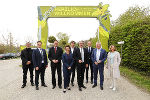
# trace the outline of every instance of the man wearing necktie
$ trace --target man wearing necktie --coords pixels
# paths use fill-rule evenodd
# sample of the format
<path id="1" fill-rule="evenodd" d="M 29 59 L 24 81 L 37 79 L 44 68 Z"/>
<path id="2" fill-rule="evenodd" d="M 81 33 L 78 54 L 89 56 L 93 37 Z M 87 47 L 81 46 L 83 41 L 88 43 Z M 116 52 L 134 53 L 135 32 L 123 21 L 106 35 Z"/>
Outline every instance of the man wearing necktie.
<path id="1" fill-rule="evenodd" d="M 90 66 L 91 74 L 91 84 L 93 84 L 93 64 L 91 59 L 91 55 L 94 48 L 91 47 L 92 44 L 91 41 L 88 41 L 87 45 L 89 46 L 86 48 L 88 52 L 88 67 L 86 69 L 86 83 L 88 83 L 88 72 Z"/>
<path id="2" fill-rule="evenodd" d="M 85 42 L 81 41 L 79 43 L 79 48 L 77 48 L 75 57 L 77 64 L 77 79 L 79 90 L 80 91 L 82 91 L 82 88 L 85 88 L 86 90 L 86 88 L 83 83 L 84 79 L 84 76 L 85 68 L 88 67 L 88 54 L 86 49 L 84 48 L 83 47 L 84 43 Z"/>
<path id="3" fill-rule="evenodd" d="M 104 76 L 104 63 L 107 58 L 107 54 L 105 50 L 101 48 L 101 44 L 102 43 L 98 42 L 96 44 L 96 49 L 94 49 L 92 53 L 91 58 L 93 62 L 93 66 L 94 78 L 94 85 L 91 87 L 93 88 L 97 86 L 97 76 L 99 70 L 100 76 L 100 89 L 103 90 L 103 86 Z"/>
<path id="4" fill-rule="evenodd" d="M 39 85 L 39 74 L 41 77 L 41 86 L 47 87 L 47 85 L 45 83 L 45 79 L 44 78 L 45 74 L 45 70 L 48 66 L 47 57 L 46 50 L 41 48 L 42 44 L 41 40 L 40 42 L 39 40 L 37 43 L 37 49 L 33 50 L 32 58 L 33 60 L 33 64 L 35 68 L 35 80 L 36 90 L 39 90 L 38 83 Z"/>
<path id="5" fill-rule="evenodd" d="M 71 44 L 71 52 L 73 55 L 73 59 L 74 59 L 71 71 L 71 76 L 72 74 L 71 81 L 71 85 L 74 86 L 74 82 L 75 72 L 76 67 L 75 54 L 77 48 L 75 46 L 75 41 L 71 41 L 70 46 Z"/>
<path id="6" fill-rule="evenodd" d="M 58 42 L 56 39 L 54 42 L 54 46 L 49 49 L 48 57 L 51 62 L 51 66 L 52 80 L 52 85 L 53 85 L 52 89 L 54 89 L 56 86 L 56 80 L 55 75 L 57 69 L 58 79 L 58 85 L 61 90 L 62 86 L 62 78 L 61 63 L 63 51 L 62 48 L 58 47 Z"/>

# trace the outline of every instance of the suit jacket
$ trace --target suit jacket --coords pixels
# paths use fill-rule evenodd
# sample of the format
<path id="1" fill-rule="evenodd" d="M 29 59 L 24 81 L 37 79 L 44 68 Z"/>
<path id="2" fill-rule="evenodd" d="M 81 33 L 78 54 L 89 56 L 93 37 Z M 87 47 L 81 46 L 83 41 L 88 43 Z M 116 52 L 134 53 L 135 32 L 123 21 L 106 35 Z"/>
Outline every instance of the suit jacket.
<path id="1" fill-rule="evenodd" d="M 78 47 L 75 52 L 75 59 L 78 64 L 79 59 L 80 60 L 82 60 L 81 53 L 80 54 L 80 49 Z M 84 52 L 84 63 L 87 64 L 88 64 L 88 52 L 86 48 L 83 48 Z"/>
<path id="2" fill-rule="evenodd" d="M 94 49 L 94 48 L 91 47 L 91 51 L 89 53 L 88 48 L 89 47 L 86 48 L 88 52 L 88 59 L 91 60 L 91 56 Z"/>
<path id="3" fill-rule="evenodd" d="M 32 58 L 32 53 L 34 51 L 30 48 L 26 48 L 22 50 L 21 53 L 21 58 L 23 67 L 25 67 L 27 62 L 27 61 L 31 61 L 31 64 L 29 65 L 33 65 Z"/>
<path id="4" fill-rule="evenodd" d="M 73 54 L 71 52 L 68 56 L 65 52 L 62 56 L 63 66 L 63 71 L 67 71 L 68 69 L 68 67 L 72 67 L 74 61 L 73 56 Z"/>
<path id="5" fill-rule="evenodd" d="M 97 65 L 104 66 L 104 63 L 107 58 L 107 52 L 103 49 L 101 47 L 100 51 L 100 55 L 99 60 L 103 61 L 99 64 Z M 94 63 L 96 60 L 97 49 L 98 48 L 94 49 L 92 53 L 91 58 L 95 66 L 95 63 Z"/>
<path id="6" fill-rule="evenodd" d="M 48 57 L 49 59 L 53 64 L 52 60 L 58 60 L 59 63 L 61 63 L 62 56 L 63 52 L 62 48 L 58 47 L 57 46 L 56 55 L 55 52 L 54 47 L 51 47 L 49 50 Z"/>
<path id="7" fill-rule="evenodd" d="M 33 51 L 32 58 L 34 67 L 39 67 L 39 69 L 42 65 L 42 56 L 38 48 L 34 50 Z M 42 49 L 44 60 L 44 64 L 45 66 L 48 65 L 47 58 L 46 50 L 44 49 Z"/>
<path id="8" fill-rule="evenodd" d="M 74 63 L 76 63 L 76 60 L 75 59 L 77 47 L 74 47 L 74 50 L 72 54 L 73 55 Z M 70 51 L 71 51 L 71 50 L 70 49 Z"/>
<path id="9" fill-rule="evenodd" d="M 108 68 L 108 74 L 110 78 L 111 75 L 112 70 L 111 72 L 111 70 L 113 69 L 113 73 L 112 73 L 114 78 L 119 78 L 120 77 L 120 73 L 119 66 L 121 61 L 120 54 L 119 52 L 115 51 L 115 57 L 114 55 L 113 60 L 114 58 L 112 66 L 111 65 L 110 51 L 108 54 L 107 60 L 107 64 L 106 64 Z M 113 68 L 111 69 L 111 67 Z"/>

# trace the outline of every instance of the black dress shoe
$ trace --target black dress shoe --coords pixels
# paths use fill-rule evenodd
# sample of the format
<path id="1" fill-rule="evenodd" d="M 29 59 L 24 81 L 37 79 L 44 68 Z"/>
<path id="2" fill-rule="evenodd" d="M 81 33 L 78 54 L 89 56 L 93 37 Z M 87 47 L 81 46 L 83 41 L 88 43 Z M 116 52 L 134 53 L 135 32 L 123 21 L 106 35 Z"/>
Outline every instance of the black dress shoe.
<path id="1" fill-rule="evenodd" d="M 74 83 L 72 81 L 71 85 L 74 86 Z"/>
<path id="2" fill-rule="evenodd" d="M 63 93 L 66 93 L 66 89 L 65 90 L 64 88 Z"/>
<path id="3" fill-rule="evenodd" d="M 103 86 L 100 86 L 100 89 L 103 90 Z"/>
<path id="4" fill-rule="evenodd" d="M 24 84 L 20 87 L 23 88 L 27 85 Z"/>
<path id="5" fill-rule="evenodd" d="M 57 86 L 53 86 L 52 89 L 53 89 Z"/>
<path id="6" fill-rule="evenodd" d="M 47 87 L 47 85 L 46 84 L 42 84 L 42 86 Z"/>
<path id="7" fill-rule="evenodd" d="M 95 84 L 91 87 L 94 88 L 98 85 Z"/>
<path id="8" fill-rule="evenodd" d="M 71 88 L 69 87 L 66 89 L 71 90 Z"/>
<path id="9" fill-rule="evenodd" d="M 60 89 L 62 89 L 62 86 L 59 86 Z"/>
<path id="10" fill-rule="evenodd" d="M 36 86 L 36 90 L 39 90 L 39 87 Z"/>
<path id="11" fill-rule="evenodd" d="M 82 88 L 86 89 L 87 87 L 86 88 L 83 84 Z"/>
<path id="12" fill-rule="evenodd" d="M 82 91 L 81 87 L 79 87 L 79 91 Z"/>
<path id="13" fill-rule="evenodd" d="M 34 86 L 34 83 L 31 83 L 31 86 Z"/>

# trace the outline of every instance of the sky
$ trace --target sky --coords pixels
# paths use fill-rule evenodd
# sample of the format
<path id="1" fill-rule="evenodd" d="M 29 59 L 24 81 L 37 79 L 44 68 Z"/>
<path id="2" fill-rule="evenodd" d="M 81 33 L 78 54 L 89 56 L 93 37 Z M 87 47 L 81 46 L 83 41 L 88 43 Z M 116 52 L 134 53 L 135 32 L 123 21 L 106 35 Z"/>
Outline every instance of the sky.
<path id="1" fill-rule="evenodd" d="M 150 7 L 150 1 L 148 0 L 1 0 L 0 3 L 0 43 L 4 41 L 2 37 L 3 34 L 6 38 L 9 32 L 11 32 L 14 38 L 19 45 L 21 45 L 25 44 L 25 41 L 29 41 L 30 40 L 35 42 L 37 41 L 38 23 L 38 15 L 37 6 L 96 6 L 101 2 L 104 4 L 108 4 L 110 5 L 109 10 L 111 14 L 112 15 L 111 20 L 116 20 L 119 16 L 119 15 L 123 13 L 130 7 L 136 6 L 137 5 L 141 7 Z M 94 37 L 98 27 L 98 21 L 94 18 L 49 18 L 48 21 L 49 32 L 49 36 L 51 35 L 56 36 L 56 33 L 60 32 L 67 33 L 70 37 L 70 41 L 73 40 L 77 41 L 89 39 L 90 37 Z"/>

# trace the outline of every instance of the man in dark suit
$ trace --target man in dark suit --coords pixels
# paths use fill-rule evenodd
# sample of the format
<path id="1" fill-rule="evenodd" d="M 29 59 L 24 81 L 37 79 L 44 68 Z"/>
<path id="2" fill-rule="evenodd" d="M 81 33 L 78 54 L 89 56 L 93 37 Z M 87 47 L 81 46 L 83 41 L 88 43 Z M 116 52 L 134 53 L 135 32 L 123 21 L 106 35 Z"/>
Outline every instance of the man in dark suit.
<path id="1" fill-rule="evenodd" d="M 27 74 L 29 68 L 30 74 L 30 81 L 32 86 L 34 86 L 33 79 L 33 69 L 34 69 L 32 61 L 32 54 L 31 43 L 27 42 L 26 44 L 26 48 L 21 51 L 21 58 L 22 62 L 23 76 L 23 84 L 21 88 L 24 88 L 26 86 L 27 80 Z"/>
<path id="2" fill-rule="evenodd" d="M 61 63 L 63 51 L 62 48 L 58 47 L 58 42 L 56 39 L 54 42 L 54 47 L 51 47 L 49 50 L 48 57 L 51 62 L 51 66 L 52 78 L 52 85 L 53 85 L 52 89 L 54 89 L 56 86 L 56 81 L 55 74 L 57 68 L 58 80 L 58 85 L 61 90 L 62 86 L 62 78 Z"/>
<path id="3" fill-rule="evenodd" d="M 107 58 L 107 52 L 103 49 L 101 48 L 101 44 L 102 43 L 98 42 L 96 44 L 96 49 L 93 50 L 91 57 L 93 62 L 93 66 L 94 78 L 94 85 L 91 87 L 93 88 L 97 86 L 97 76 L 99 70 L 100 76 L 100 89 L 103 90 L 103 86 L 104 76 L 104 63 Z"/>
<path id="4" fill-rule="evenodd" d="M 91 74 L 91 84 L 93 84 L 93 64 L 91 59 L 91 55 L 94 48 L 91 47 L 91 43 L 92 45 L 91 41 L 88 41 L 87 45 L 89 46 L 86 48 L 88 52 L 88 67 L 86 67 L 86 83 L 88 83 L 88 72 L 90 66 Z"/>
<path id="5" fill-rule="evenodd" d="M 78 47 L 75 53 L 76 54 L 75 58 L 77 63 L 77 79 L 78 83 L 79 91 L 82 91 L 82 88 L 85 88 L 86 90 L 86 88 L 83 83 L 84 79 L 84 76 L 85 68 L 88 67 L 88 54 L 86 49 L 84 48 L 83 47 L 84 43 L 85 42 L 81 41 L 79 43 L 79 49 Z"/>
<path id="6" fill-rule="evenodd" d="M 70 46 L 71 44 L 71 52 L 73 55 L 74 61 L 72 67 L 71 71 L 72 69 L 71 74 L 72 76 L 71 81 L 71 85 L 74 86 L 74 80 L 76 67 L 75 54 L 75 52 L 77 48 L 75 46 L 75 41 L 71 41 Z"/>
<path id="7" fill-rule="evenodd" d="M 36 90 L 39 90 L 38 83 L 39 85 L 39 74 L 41 77 L 41 86 L 47 87 L 47 84 L 46 86 L 44 78 L 45 74 L 45 70 L 48 66 L 47 57 L 46 50 L 41 48 L 42 44 L 41 40 L 40 42 L 39 40 L 37 43 L 37 49 L 33 50 L 32 58 L 33 60 L 33 64 L 35 68 L 35 80 Z"/>

